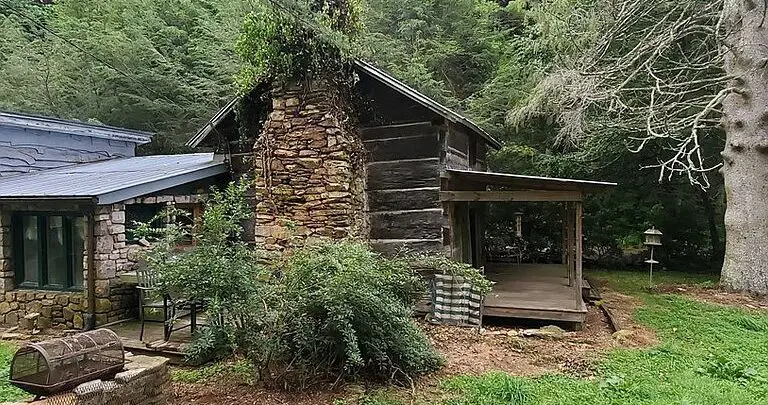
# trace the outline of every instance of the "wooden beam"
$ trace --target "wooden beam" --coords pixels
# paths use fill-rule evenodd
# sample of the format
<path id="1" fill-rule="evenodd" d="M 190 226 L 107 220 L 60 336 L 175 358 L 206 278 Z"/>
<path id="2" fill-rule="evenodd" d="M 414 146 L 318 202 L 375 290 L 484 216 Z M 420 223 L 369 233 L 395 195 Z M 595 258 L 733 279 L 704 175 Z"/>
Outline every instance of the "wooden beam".
<path id="1" fill-rule="evenodd" d="M 582 269 L 583 251 L 583 205 L 580 201 L 575 204 L 575 233 L 576 237 L 575 250 L 575 270 L 576 292 L 576 299 L 580 302 L 582 299 L 582 293 L 581 288 L 583 273 Z"/>
<path id="2" fill-rule="evenodd" d="M 482 201 L 489 202 L 556 202 L 583 201 L 583 193 L 576 191 L 559 191 L 537 190 L 523 190 L 519 191 L 445 191 L 441 192 L 441 201 L 457 201 L 478 202 Z"/>
<path id="3" fill-rule="evenodd" d="M 574 263 L 575 257 L 574 250 L 575 240 L 575 230 L 574 211 L 571 203 L 566 203 L 566 227 L 567 235 L 566 239 L 567 253 L 566 257 L 569 286 L 574 286 L 575 268 Z"/>

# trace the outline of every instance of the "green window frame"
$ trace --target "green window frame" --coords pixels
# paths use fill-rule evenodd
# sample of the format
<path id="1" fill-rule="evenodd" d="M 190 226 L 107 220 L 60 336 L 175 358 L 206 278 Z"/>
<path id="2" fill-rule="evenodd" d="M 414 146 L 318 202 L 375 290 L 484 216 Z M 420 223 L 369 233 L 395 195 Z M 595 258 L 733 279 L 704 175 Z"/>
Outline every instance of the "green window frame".
<path id="1" fill-rule="evenodd" d="M 12 215 L 11 231 L 13 242 L 12 260 L 15 272 L 16 287 L 25 288 L 64 291 L 69 290 L 79 291 L 83 289 L 83 262 L 85 242 L 85 219 L 83 215 L 62 213 L 20 212 Z"/>

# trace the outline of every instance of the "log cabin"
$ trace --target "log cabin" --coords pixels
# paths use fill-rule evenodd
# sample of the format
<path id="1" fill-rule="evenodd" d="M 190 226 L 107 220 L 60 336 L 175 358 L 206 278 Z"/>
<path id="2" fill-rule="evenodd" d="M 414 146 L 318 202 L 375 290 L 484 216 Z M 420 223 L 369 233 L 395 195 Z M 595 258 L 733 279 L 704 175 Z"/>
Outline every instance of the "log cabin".
<path id="1" fill-rule="evenodd" d="M 502 144 L 469 119 L 422 94 L 369 63 L 358 60 L 352 64 L 358 78 L 351 99 L 358 100 L 351 109 L 338 108 L 338 94 L 327 82 L 262 88 L 240 100 L 229 102 L 186 145 L 224 155 L 235 177 L 254 174 L 256 180 L 252 202 L 256 215 L 251 225 L 253 243 L 277 251 L 299 240 L 354 237 L 366 239 L 375 250 L 391 256 L 404 251 L 436 253 L 486 269 L 489 278 L 497 282 L 492 293 L 485 297 L 483 315 L 582 323 L 587 312 L 582 297 L 582 202 L 585 195 L 615 185 L 604 182 L 516 175 L 490 172 L 485 158 L 488 150 L 500 148 Z M 486 262 L 483 204 L 505 202 L 556 202 L 563 205 L 563 263 L 554 265 L 512 265 Z"/>

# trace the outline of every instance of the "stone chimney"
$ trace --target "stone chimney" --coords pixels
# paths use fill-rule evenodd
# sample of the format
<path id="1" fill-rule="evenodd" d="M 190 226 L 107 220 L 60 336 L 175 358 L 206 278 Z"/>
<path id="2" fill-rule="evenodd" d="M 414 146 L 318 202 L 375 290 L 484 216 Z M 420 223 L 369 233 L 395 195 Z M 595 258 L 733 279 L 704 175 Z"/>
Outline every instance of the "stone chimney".
<path id="1" fill-rule="evenodd" d="M 272 110 L 254 147 L 256 210 L 255 242 L 268 250 L 279 250 L 300 245 L 311 239 L 341 239 L 349 237 L 366 237 L 368 232 L 366 216 L 367 202 L 365 191 L 366 182 L 364 146 L 347 112 L 349 104 L 332 85 L 322 82 L 312 84 L 277 87 L 272 91 Z"/>

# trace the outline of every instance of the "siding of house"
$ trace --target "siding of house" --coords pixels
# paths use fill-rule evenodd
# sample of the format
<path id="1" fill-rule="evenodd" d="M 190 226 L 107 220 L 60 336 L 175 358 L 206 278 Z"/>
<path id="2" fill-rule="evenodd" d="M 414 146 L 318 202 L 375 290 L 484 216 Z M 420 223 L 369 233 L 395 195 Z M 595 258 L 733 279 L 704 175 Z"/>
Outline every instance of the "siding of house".
<path id="1" fill-rule="evenodd" d="M 9 175 L 59 167 L 75 163 L 83 163 L 119 157 L 130 157 L 135 155 L 136 144 L 132 142 L 77 135 L 66 134 L 40 130 L 0 126 L 0 177 Z"/>
<path id="2" fill-rule="evenodd" d="M 367 185 L 370 225 L 370 238 L 372 246 L 380 252 L 393 253 L 402 248 L 420 251 L 442 251 L 442 210 L 439 199 L 439 172 L 442 135 L 442 127 L 433 125 L 429 122 L 415 123 L 373 127 L 363 129 L 361 134 L 368 154 L 367 164 L 368 178 Z"/>

